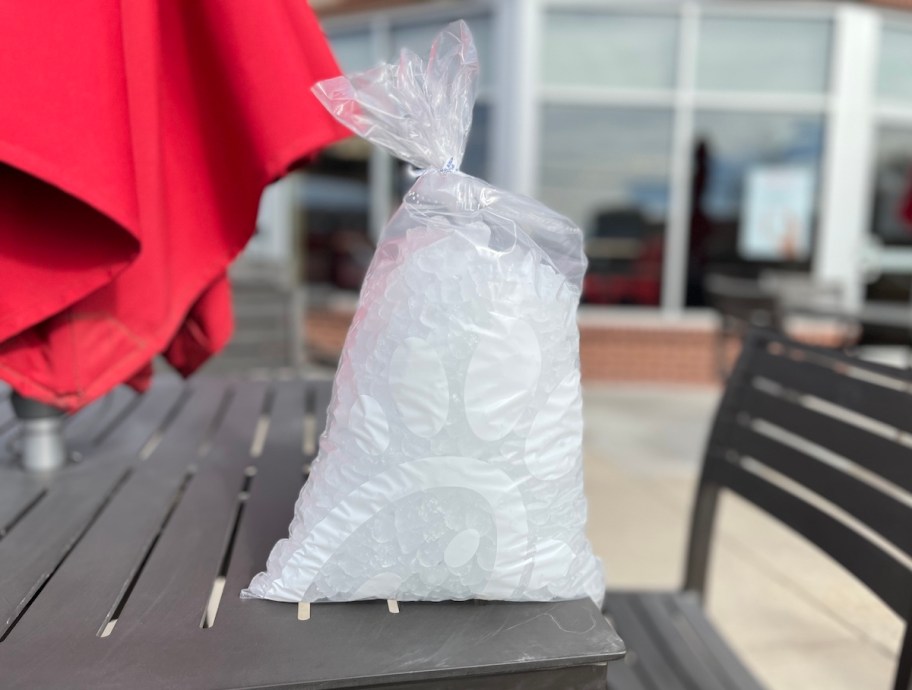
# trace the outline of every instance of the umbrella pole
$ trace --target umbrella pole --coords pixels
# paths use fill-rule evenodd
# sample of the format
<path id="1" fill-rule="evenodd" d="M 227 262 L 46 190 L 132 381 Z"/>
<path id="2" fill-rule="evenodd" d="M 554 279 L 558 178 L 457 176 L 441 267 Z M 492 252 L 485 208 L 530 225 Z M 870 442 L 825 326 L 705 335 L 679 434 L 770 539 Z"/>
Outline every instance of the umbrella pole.
<path id="1" fill-rule="evenodd" d="M 64 411 L 36 400 L 24 397 L 14 391 L 11 401 L 15 412 L 21 423 L 21 461 L 25 470 L 31 473 L 46 473 L 59 469 L 65 464 L 67 456 L 62 431 Z"/>

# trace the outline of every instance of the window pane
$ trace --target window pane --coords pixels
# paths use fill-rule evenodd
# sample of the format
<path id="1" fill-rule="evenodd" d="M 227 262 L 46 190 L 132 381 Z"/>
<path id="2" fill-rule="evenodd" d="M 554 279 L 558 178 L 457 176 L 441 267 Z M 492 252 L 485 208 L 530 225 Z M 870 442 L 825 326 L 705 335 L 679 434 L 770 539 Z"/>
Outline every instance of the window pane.
<path id="1" fill-rule="evenodd" d="M 889 26 L 884 29 L 882 37 L 879 70 L 879 95 L 889 98 L 912 101 L 912 27 Z"/>
<path id="2" fill-rule="evenodd" d="M 741 19 L 715 17 L 703 19 L 700 30 L 698 61 L 698 87 L 702 89 L 732 91 L 749 91 L 823 94 L 827 88 L 831 35 L 831 23 L 819 20 L 763 19 L 757 18 Z"/>
<path id="3" fill-rule="evenodd" d="M 912 127 L 884 126 L 877 131 L 876 142 L 875 182 L 871 224 L 871 234 L 886 247 L 882 250 L 889 255 L 891 248 L 908 247 L 912 244 Z M 868 300 L 880 302 L 898 302 L 909 304 L 912 293 L 912 265 L 905 271 L 897 270 L 885 271 L 867 285 L 866 296 Z M 865 342 L 897 343 L 905 345 L 909 343 L 909 330 L 866 325 L 864 335 Z"/>
<path id="4" fill-rule="evenodd" d="M 390 59 L 396 58 L 403 47 L 408 48 L 423 58 L 429 54 L 434 38 L 449 22 L 458 18 L 454 17 L 450 20 L 444 19 L 416 24 L 404 24 L 393 27 L 391 39 L 391 52 Z M 473 36 L 480 64 L 479 85 L 484 87 L 495 83 L 493 77 L 496 69 L 491 48 L 491 22 L 488 16 L 477 16 L 466 19 Z"/>
<path id="5" fill-rule="evenodd" d="M 462 171 L 468 174 L 485 179 L 489 178 L 490 142 L 491 115 L 492 107 L 483 103 L 477 103 L 473 111 L 472 125 L 461 167 Z"/>
<path id="6" fill-rule="evenodd" d="M 884 126 L 877 131 L 875 181 L 872 215 L 872 234 L 884 244 L 883 254 L 889 256 L 893 248 L 912 246 L 912 128 L 899 126 Z M 908 306 L 912 292 L 912 266 L 903 267 L 902 263 L 893 266 L 890 271 L 885 271 L 873 282 L 867 286 L 866 296 L 868 300 L 882 302 L 901 302 Z M 864 331 L 864 342 L 894 343 L 909 345 L 909 330 L 866 325 Z"/>
<path id="7" fill-rule="evenodd" d="M 330 37 L 330 42 L 333 52 L 340 67 L 344 73 L 363 71 L 373 66 L 379 61 L 374 58 L 371 37 L 367 30 L 349 33 L 335 34 Z"/>
<path id="8" fill-rule="evenodd" d="M 912 245 L 912 128 L 884 127 L 878 132 L 877 143 L 876 174 L 872 232 L 888 245 Z"/>
<path id="9" fill-rule="evenodd" d="M 370 145 L 363 140 L 353 137 L 326 149 L 299 179 L 298 202 L 299 224 L 304 230 L 307 283 L 327 285 L 347 290 L 359 289 L 373 252 L 373 245 L 369 233 L 369 200 L 368 177 Z"/>
<path id="10" fill-rule="evenodd" d="M 806 229 L 813 232 L 817 217 L 817 189 L 824 137 L 822 117 L 802 115 L 703 112 L 697 114 L 692 166 L 690 235 L 687 301 L 689 306 L 705 306 L 703 290 L 704 273 L 708 267 L 752 275 L 762 267 L 779 266 L 807 266 L 810 259 Z M 755 255 L 758 233 L 767 233 L 762 239 L 782 258 L 777 260 L 760 253 Z M 792 206 L 806 204 L 808 214 L 795 213 L 791 218 L 782 216 Z"/>
<path id="11" fill-rule="evenodd" d="M 586 233 L 590 268 L 585 280 L 583 298 L 589 302 L 642 305 L 658 305 L 660 301 L 662 260 L 666 212 L 668 204 L 672 117 L 670 111 L 644 108 L 612 109 L 601 107 L 548 105 L 543 108 L 539 195 L 543 202 L 573 219 Z"/>
<path id="12" fill-rule="evenodd" d="M 630 15 L 609 12 L 553 11 L 546 15 L 540 66 L 543 82 L 553 85 L 581 85 L 638 88 L 671 88 L 675 81 L 678 22 L 677 17 L 660 15 Z"/>

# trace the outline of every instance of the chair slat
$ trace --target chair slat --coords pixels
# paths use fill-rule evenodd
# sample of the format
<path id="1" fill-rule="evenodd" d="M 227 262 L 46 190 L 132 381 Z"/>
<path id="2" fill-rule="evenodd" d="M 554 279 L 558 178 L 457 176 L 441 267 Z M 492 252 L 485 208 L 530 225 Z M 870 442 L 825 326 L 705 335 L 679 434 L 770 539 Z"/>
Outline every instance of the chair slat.
<path id="1" fill-rule="evenodd" d="M 860 466 L 909 492 L 912 492 L 912 449 L 901 444 L 848 422 L 781 397 L 777 397 L 756 388 L 746 390 L 741 402 L 741 409 L 753 417 L 763 419 L 850 460 Z"/>
<path id="2" fill-rule="evenodd" d="M 900 616 L 906 617 L 912 609 L 912 571 L 878 546 L 833 517 L 772 483 L 734 463 L 723 459 L 716 459 L 705 467 L 705 480 L 728 487 L 801 534 L 840 563 L 866 585 Z"/>
<path id="3" fill-rule="evenodd" d="M 631 598 L 631 606 L 643 621 L 645 627 L 650 630 L 657 644 L 667 658 L 678 676 L 684 680 L 687 687 L 697 690 L 729 690 L 724 677 L 718 677 L 712 664 L 708 664 L 702 649 L 689 645 L 687 639 L 682 637 L 679 630 L 663 605 L 662 594 L 649 593 Z"/>
<path id="4" fill-rule="evenodd" d="M 719 676 L 726 679 L 726 687 L 742 690 L 764 690 L 731 649 L 722 639 L 707 619 L 702 607 L 694 594 L 689 592 L 665 594 L 662 600 L 679 630 L 686 636 L 685 626 L 697 636 L 705 651 L 705 660 L 716 668 Z"/>
<path id="5" fill-rule="evenodd" d="M 866 380 L 852 377 L 822 365 L 815 361 L 797 360 L 781 354 L 774 354 L 758 348 L 752 352 L 748 369 L 751 374 L 767 378 L 799 392 L 812 395 L 847 409 L 867 416 L 904 431 L 912 431 L 912 396 L 907 392 L 879 385 Z M 852 366 L 861 366 L 856 360 Z M 840 360 L 834 360 L 835 366 Z"/>
<path id="6" fill-rule="evenodd" d="M 699 690 L 762 690 L 762 688 L 709 624 L 692 593 L 652 592 L 616 592 L 608 591 L 603 611 L 615 620 L 619 632 L 628 645 L 628 655 L 624 665 L 609 666 L 609 687 L 618 690 L 639 689 L 658 690 L 674 689 Z"/>
<path id="7" fill-rule="evenodd" d="M 608 665 L 608 690 L 662 690 L 652 685 L 644 684 L 643 680 L 634 670 L 633 666 L 628 657 L 624 659 Z"/>
<path id="8" fill-rule="evenodd" d="M 631 668 L 643 687 L 658 690 L 691 690 L 677 668 L 673 666 L 667 652 L 658 642 L 645 622 L 643 617 L 631 604 L 632 598 L 638 593 L 608 591 L 602 608 L 603 613 L 613 622 L 618 633 L 624 641 L 627 648 L 628 660 Z"/>
<path id="9" fill-rule="evenodd" d="M 912 556 L 912 506 L 905 503 L 835 466 L 817 459 L 779 440 L 763 434 L 747 426 L 738 426 L 727 439 L 736 452 L 750 457 L 786 476 L 844 510 L 907 553 Z M 752 409 L 759 410 L 763 405 L 755 405 Z"/>

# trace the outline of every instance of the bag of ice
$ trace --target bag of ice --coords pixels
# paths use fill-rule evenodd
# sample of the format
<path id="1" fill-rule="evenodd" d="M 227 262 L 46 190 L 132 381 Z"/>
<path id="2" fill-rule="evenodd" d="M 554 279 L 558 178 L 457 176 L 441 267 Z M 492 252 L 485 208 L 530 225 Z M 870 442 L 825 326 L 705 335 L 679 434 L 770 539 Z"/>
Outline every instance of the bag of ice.
<path id="1" fill-rule="evenodd" d="M 468 26 L 457 21 L 436 37 L 427 64 L 406 49 L 397 63 L 317 84 L 314 91 L 332 113 L 355 132 L 419 168 L 421 174 L 381 236 L 344 347 L 317 459 L 297 502 L 288 537 L 275 544 L 264 572 L 257 575 L 242 596 L 297 602 L 346 601 L 370 598 L 411 600 L 553 600 L 603 596 L 603 574 L 584 533 L 587 510 L 582 477 L 582 419 L 576 310 L 586 264 L 580 229 L 532 199 L 508 193 L 458 171 L 470 125 L 478 63 Z"/>

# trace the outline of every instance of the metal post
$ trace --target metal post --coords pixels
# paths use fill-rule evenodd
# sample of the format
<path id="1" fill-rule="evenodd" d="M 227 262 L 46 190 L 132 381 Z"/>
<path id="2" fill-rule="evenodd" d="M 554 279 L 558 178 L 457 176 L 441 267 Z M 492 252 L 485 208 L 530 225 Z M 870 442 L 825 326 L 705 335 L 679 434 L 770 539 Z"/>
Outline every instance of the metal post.
<path id="1" fill-rule="evenodd" d="M 62 433 L 62 424 L 64 411 L 36 400 L 24 397 L 14 391 L 11 400 L 13 408 L 21 423 L 22 434 L 21 461 L 24 468 L 30 473 L 47 473 L 59 469 L 65 464 L 67 455 Z"/>

